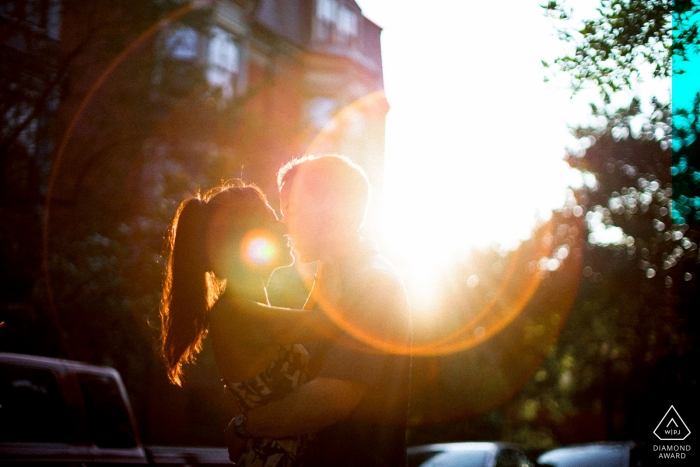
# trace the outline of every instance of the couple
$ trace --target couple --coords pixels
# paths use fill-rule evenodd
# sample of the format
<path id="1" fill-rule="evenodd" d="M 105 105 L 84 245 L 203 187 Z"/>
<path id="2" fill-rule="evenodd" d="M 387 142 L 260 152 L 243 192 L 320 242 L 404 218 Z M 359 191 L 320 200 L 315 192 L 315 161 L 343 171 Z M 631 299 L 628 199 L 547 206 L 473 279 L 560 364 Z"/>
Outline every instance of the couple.
<path id="1" fill-rule="evenodd" d="M 219 188 L 182 202 L 171 224 L 169 254 L 161 307 L 162 349 L 171 382 L 181 384 L 182 362 L 192 362 L 207 331 L 210 335 L 217 365 L 227 387 L 235 397 L 240 411 L 226 429 L 231 458 L 240 466 L 401 466 L 406 464 L 405 434 L 410 373 L 410 317 L 405 289 L 396 271 L 359 232 L 367 210 L 369 183 L 361 168 L 342 156 L 309 156 L 289 162 L 277 173 L 282 221 L 278 219 L 259 188 L 244 185 Z M 265 285 L 271 271 L 292 261 L 284 237 L 288 237 L 297 261 L 318 263 L 313 289 L 302 311 L 268 306 Z M 244 253 L 249 235 L 264 236 L 278 254 L 270 261 L 250 261 Z"/>

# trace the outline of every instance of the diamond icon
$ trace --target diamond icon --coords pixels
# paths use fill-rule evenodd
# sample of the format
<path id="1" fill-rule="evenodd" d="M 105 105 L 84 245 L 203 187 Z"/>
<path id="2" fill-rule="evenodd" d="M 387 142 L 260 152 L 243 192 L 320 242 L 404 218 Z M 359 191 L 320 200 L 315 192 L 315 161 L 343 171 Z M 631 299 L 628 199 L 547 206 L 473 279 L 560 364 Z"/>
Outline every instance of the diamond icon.
<path id="1" fill-rule="evenodd" d="M 672 404 L 671 406 L 654 430 L 654 434 L 661 440 L 666 441 L 677 441 L 684 440 L 690 433 L 690 431 L 685 423 L 682 419 Z"/>

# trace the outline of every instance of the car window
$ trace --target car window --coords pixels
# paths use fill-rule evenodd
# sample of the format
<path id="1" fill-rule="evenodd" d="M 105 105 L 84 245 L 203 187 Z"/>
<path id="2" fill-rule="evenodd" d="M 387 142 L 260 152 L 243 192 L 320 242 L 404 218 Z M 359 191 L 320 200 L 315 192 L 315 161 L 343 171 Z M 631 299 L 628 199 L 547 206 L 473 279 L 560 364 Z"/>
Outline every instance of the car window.
<path id="1" fill-rule="evenodd" d="M 420 465 L 420 467 L 490 467 L 488 462 L 489 458 L 489 453 L 481 451 L 454 451 L 450 452 L 444 452 L 437 455 Z"/>
<path id="2" fill-rule="evenodd" d="M 96 446 L 107 448 L 131 448 L 137 445 L 130 415 L 122 396 L 119 386 L 114 379 L 104 376 L 86 373 L 82 373 L 77 376 L 83 392 L 92 439 Z"/>
<path id="3" fill-rule="evenodd" d="M 0 440 L 11 442 L 49 442 L 66 443 L 70 441 L 73 431 L 67 403 L 60 391 L 56 376 L 50 370 L 23 367 L 3 366 L 0 369 Z"/>
<path id="4" fill-rule="evenodd" d="M 409 452 L 408 457 L 408 467 L 418 467 L 422 466 L 425 461 L 432 458 L 440 453 L 439 451 L 428 451 L 424 452 Z"/>

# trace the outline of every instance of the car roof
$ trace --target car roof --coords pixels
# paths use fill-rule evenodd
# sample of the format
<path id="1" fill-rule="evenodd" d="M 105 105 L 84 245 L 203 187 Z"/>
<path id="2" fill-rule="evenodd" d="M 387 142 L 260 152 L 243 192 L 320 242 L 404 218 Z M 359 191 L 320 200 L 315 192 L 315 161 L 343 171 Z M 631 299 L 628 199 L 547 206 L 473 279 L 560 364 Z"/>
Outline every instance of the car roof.
<path id="1" fill-rule="evenodd" d="M 577 450 L 582 451 L 599 449 L 601 448 L 606 449 L 621 449 L 625 448 L 628 449 L 634 446 L 634 442 L 630 441 L 602 441 L 600 442 L 596 442 L 576 444 L 564 446 L 547 451 L 544 454 L 557 451 L 570 451 Z"/>
<path id="2" fill-rule="evenodd" d="M 495 452 L 502 448 L 520 449 L 518 446 L 513 444 L 500 442 L 449 442 L 447 443 L 440 443 L 412 446 L 408 448 L 408 453 L 413 454 L 429 452 L 467 451 L 480 451 Z"/>
<path id="3" fill-rule="evenodd" d="M 628 452 L 635 444 L 630 441 L 622 442 L 598 442 L 565 446 L 547 451 L 541 454 L 537 460 L 540 463 L 549 463 L 554 462 L 556 466 L 561 462 L 579 461 L 580 456 L 584 456 L 588 453 L 596 452 L 598 453 L 606 451 L 609 452 Z"/>

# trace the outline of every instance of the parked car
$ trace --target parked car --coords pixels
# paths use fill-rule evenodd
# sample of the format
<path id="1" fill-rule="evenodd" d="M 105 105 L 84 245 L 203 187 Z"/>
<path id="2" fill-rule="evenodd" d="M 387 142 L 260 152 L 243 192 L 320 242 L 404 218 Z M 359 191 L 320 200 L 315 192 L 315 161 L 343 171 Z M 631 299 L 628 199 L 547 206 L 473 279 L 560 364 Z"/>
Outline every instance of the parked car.
<path id="1" fill-rule="evenodd" d="M 602 442 L 568 446 L 550 450 L 540 455 L 537 460 L 538 465 L 553 467 L 641 467 L 650 465 L 647 459 L 648 454 L 643 447 L 633 442 Z"/>
<path id="2" fill-rule="evenodd" d="M 231 466 L 226 448 L 190 447 L 147 447 L 142 444 L 138 433 L 127 394 L 119 374 L 115 369 L 65 360 L 17 354 L 0 353 L 0 463 L 25 464 L 97 465 L 102 464 L 116 465 Z"/>
<path id="3" fill-rule="evenodd" d="M 447 443 L 432 444 L 408 447 L 408 467 L 415 467 L 531 467 L 535 465 L 517 445 L 497 442 L 453 442 Z"/>

